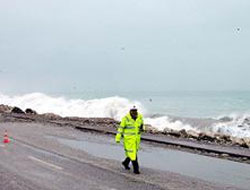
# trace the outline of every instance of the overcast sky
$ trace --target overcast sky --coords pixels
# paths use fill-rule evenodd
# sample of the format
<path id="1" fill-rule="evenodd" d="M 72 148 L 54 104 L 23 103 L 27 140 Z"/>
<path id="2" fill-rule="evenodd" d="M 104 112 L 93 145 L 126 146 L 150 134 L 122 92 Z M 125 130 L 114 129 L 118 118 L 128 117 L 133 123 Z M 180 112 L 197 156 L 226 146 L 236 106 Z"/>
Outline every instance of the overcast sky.
<path id="1" fill-rule="evenodd" d="M 192 90 L 250 90 L 250 0 L 244 0 L 95 0 L 42 0 L 38 1 L 30 0 L 0 0 L 0 92 L 37 91 L 45 92 L 64 91 L 75 89 L 81 90 L 126 91 L 134 90 L 145 91 Z"/>

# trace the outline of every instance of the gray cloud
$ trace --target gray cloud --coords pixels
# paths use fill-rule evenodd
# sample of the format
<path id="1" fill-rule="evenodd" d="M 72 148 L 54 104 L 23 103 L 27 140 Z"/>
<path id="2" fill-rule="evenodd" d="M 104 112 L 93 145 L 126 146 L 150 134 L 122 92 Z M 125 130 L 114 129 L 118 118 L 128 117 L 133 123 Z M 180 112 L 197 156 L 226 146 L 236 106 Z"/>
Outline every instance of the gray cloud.
<path id="1" fill-rule="evenodd" d="M 97 90 L 202 90 L 250 90 L 248 73 L 250 57 L 248 52 L 250 44 L 249 8 L 250 2 L 246 0 L 201 1 L 197 0 L 178 1 L 162 0 L 131 0 L 125 1 L 117 0 L 61 1 L 50 1 L 46 0 L 37 2 L 30 0 L 16 1 L 18 0 L 8 1 L 0 0 L 0 69 L 8 70 L 8 74 L 0 73 L 0 87 L 9 91 L 14 90 L 41 91 L 66 90 L 75 86 L 79 89 L 89 88 Z"/>

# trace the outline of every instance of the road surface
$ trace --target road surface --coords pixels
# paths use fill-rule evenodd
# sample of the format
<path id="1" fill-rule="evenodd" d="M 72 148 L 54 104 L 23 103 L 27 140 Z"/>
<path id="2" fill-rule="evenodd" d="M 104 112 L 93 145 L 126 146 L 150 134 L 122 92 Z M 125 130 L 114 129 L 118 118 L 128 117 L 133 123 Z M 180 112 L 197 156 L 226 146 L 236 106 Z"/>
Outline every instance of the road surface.
<path id="1" fill-rule="evenodd" d="M 47 124 L 27 123 L 17 123 L 0 123 L 0 133 L 4 135 L 4 129 L 8 130 L 8 134 L 12 141 L 8 144 L 0 143 L 0 189 L 5 190 L 16 190 L 32 189 L 36 190 L 43 189 L 55 190 L 82 189 L 102 189 L 106 190 L 134 189 L 138 190 L 159 189 L 246 189 L 250 182 L 250 176 L 246 176 L 250 165 L 221 160 L 222 163 L 226 162 L 226 166 L 234 166 L 230 169 L 240 169 L 241 173 L 238 177 L 240 179 L 230 182 L 231 179 L 223 178 L 221 181 L 205 175 L 198 177 L 199 173 L 185 171 L 185 168 L 191 164 L 190 153 L 178 152 L 168 152 L 170 159 L 172 154 L 176 158 L 180 154 L 184 157 L 189 158 L 188 162 L 180 167 L 176 159 L 177 165 L 174 167 L 167 164 L 172 161 L 166 158 L 166 163 L 164 163 L 164 150 L 158 148 L 147 144 L 142 144 L 141 159 L 141 175 L 135 175 L 130 171 L 126 171 L 121 167 L 120 162 L 123 157 L 122 145 L 115 145 L 113 136 L 108 136 L 92 133 L 86 133 L 67 127 L 60 127 Z M 211 164 L 218 164 L 218 159 L 212 158 L 208 158 Z M 157 152 L 161 152 L 162 159 L 159 160 Z M 201 158 L 198 154 L 195 157 Z M 202 164 L 198 163 L 197 168 Z M 206 160 L 203 156 L 201 160 Z"/>

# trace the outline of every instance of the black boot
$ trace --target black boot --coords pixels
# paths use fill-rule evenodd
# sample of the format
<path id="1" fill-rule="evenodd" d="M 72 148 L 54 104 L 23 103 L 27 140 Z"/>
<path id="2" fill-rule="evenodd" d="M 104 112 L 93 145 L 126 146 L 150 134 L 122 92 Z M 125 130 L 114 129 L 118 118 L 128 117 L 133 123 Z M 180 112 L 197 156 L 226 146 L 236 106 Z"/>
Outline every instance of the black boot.
<path id="1" fill-rule="evenodd" d="M 136 174 L 140 174 L 139 170 L 139 166 L 137 158 L 136 159 L 135 161 L 132 161 L 134 172 Z"/>
<path id="2" fill-rule="evenodd" d="M 130 163 L 130 159 L 128 156 L 122 163 L 122 164 L 126 170 L 130 170 L 129 163 Z"/>

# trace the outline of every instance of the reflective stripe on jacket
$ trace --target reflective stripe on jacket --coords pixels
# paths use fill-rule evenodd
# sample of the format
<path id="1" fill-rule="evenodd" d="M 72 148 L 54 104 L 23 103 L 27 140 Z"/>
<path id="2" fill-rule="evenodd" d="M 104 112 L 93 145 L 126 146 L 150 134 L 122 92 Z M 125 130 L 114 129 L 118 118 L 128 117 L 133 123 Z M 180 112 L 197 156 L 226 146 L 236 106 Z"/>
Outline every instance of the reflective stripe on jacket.
<path id="1" fill-rule="evenodd" d="M 140 133 L 141 133 L 140 128 L 143 124 L 143 116 L 140 114 L 139 113 L 136 120 L 133 120 L 129 112 L 125 117 L 123 117 L 117 132 L 116 137 L 116 141 L 120 141 L 123 136 L 124 142 L 124 148 L 126 156 L 130 158 L 132 161 L 136 159 L 137 152 L 139 148 L 141 139 L 141 137 Z"/>

